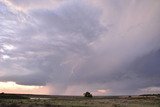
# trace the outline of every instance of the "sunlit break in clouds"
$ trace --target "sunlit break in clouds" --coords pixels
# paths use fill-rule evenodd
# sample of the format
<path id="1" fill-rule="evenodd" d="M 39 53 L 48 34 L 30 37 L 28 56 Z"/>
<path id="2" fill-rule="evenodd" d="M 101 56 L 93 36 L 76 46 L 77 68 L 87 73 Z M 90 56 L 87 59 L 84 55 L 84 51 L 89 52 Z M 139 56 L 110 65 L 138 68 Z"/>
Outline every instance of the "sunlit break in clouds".
<path id="1" fill-rule="evenodd" d="M 114 95 L 131 94 L 154 93 L 159 93 L 160 91 L 160 43 L 160 0 L 0 0 L 0 86 L 0 91 L 9 92 L 44 94 L 77 95 L 83 95 L 84 92 L 88 91 L 93 93 L 93 95 Z M 35 89 L 40 90 L 35 92 Z M 9 84 L 12 84 L 9 88 Z"/>

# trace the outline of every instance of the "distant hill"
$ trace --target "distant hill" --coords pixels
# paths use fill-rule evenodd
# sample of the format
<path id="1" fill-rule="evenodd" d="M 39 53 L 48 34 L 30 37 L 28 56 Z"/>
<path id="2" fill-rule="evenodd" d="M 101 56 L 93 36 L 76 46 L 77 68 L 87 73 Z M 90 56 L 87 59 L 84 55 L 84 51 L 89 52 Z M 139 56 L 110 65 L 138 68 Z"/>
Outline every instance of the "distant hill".
<path id="1" fill-rule="evenodd" d="M 21 95 L 14 94 L 10 94 L 2 93 L 0 95 L 0 99 L 31 99 L 29 97 Z"/>
<path id="2" fill-rule="evenodd" d="M 143 94 L 141 95 L 138 96 L 153 96 L 160 97 L 160 94 Z"/>

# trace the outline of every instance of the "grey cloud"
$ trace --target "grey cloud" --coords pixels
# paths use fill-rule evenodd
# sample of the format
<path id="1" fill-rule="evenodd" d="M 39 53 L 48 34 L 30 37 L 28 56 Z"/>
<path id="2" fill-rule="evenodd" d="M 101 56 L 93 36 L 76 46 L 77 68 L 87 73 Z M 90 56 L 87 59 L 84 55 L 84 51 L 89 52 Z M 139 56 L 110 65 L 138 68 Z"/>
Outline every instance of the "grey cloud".
<path id="1" fill-rule="evenodd" d="M 20 23 L 21 28 L 17 28 L 18 31 L 13 30 L 13 26 L 12 29 L 15 33 L 17 39 L 10 40 L 4 39 L 8 44 L 14 45 L 17 49 L 10 51 L 6 51 L 5 54 L 10 55 L 11 59 L 1 62 L 1 68 L 5 68 L 5 66 L 9 66 L 6 71 L 7 72 L 5 76 L 1 78 L 1 80 L 10 81 L 14 81 L 20 84 L 39 85 L 44 85 L 47 81 L 56 84 L 66 84 L 66 83 L 70 77 L 72 69 L 74 65 L 74 58 L 83 57 L 80 55 L 85 55 L 89 53 L 89 48 L 88 44 L 96 39 L 101 33 L 104 29 L 102 25 L 101 25 L 99 21 L 100 11 L 85 3 L 77 1 L 78 2 L 67 2 L 63 4 L 61 8 L 60 7 L 54 10 L 47 10 L 43 9 L 30 11 L 28 17 L 24 16 L 28 22 L 24 23 Z M 11 73 L 11 71 L 17 72 L 17 70 L 21 70 L 22 73 L 16 76 Z M 64 63 L 71 59 L 71 64 L 66 64 Z M 20 66 L 21 69 L 15 67 L 15 65 Z"/>
<path id="2" fill-rule="evenodd" d="M 0 18 L 3 18 L 3 23 L 0 23 L 1 31 L 3 31 L 0 36 L 0 40 L 1 44 L 11 44 L 17 48 L 14 50 L 6 50 L 0 53 L 0 55 L 8 55 L 11 57 L 5 60 L 1 57 L 0 67 L 1 73 L 2 71 L 6 74 L 0 77 L 0 81 L 14 81 L 19 84 L 30 85 L 41 85 L 52 84 L 53 88 L 57 88 L 53 94 L 65 93 L 66 90 L 77 85 L 82 86 L 88 86 L 84 89 L 81 89 L 76 91 L 88 90 L 108 89 L 112 90 L 110 94 L 134 94 L 137 90 L 149 87 L 155 86 L 159 87 L 159 65 L 159 53 L 160 43 L 159 30 L 160 24 L 158 23 L 160 18 L 159 13 L 160 13 L 159 8 L 160 2 L 150 1 L 128 1 L 126 0 L 115 2 L 115 0 L 101 1 L 96 0 L 102 5 L 93 4 L 90 0 L 86 1 L 71 0 L 59 4 L 55 9 L 46 9 L 45 7 L 37 8 L 31 8 L 27 12 L 16 14 L 17 10 L 12 11 L 6 6 L 1 4 L 5 9 L 5 13 L 7 13 L 7 20 L 5 14 L 0 14 Z M 28 5 L 24 2 L 36 2 L 34 1 L 20 1 L 23 5 Z M 0 48 L 3 49 L 3 45 Z"/>
<path id="3" fill-rule="evenodd" d="M 147 55 L 143 56 L 143 57 L 138 59 L 133 63 L 131 67 L 128 68 L 130 68 L 130 72 L 131 70 L 134 74 L 135 75 L 131 78 L 140 79 L 140 81 L 141 81 L 145 84 L 139 84 L 140 83 L 142 82 L 139 82 L 138 81 L 139 86 L 138 88 L 142 87 L 146 87 L 144 88 L 151 86 L 158 86 L 160 85 L 159 78 L 160 75 L 159 70 L 160 68 L 158 64 L 160 63 L 160 51 L 158 50 L 159 51 L 152 52 Z"/>

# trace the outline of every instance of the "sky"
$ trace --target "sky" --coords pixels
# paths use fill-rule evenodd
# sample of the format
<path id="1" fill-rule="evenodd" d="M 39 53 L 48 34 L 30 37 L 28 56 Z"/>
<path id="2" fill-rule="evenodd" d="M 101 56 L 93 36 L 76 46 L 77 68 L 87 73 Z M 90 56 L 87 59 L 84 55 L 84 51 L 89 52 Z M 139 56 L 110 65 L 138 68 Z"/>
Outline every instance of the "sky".
<path id="1" fill-rule="evenodd" d="M 160 0 L 0 0 L 0 92 L 13 93 L 49 94 L 54 95 L 83 95 L 84 92 L 88 91 L 95 95 L 121 95 L 153 93 L 160 93 L 160 14 Z"/>

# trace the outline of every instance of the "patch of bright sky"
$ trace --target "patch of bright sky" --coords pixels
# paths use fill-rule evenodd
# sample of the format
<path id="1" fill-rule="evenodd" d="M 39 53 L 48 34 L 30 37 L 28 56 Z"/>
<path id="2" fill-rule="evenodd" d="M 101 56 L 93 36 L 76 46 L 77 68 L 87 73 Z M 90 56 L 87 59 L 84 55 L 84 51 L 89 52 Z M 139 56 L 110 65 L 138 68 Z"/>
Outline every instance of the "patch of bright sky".
<path id="1" fill-rule="evenodd" d="M 0 53 L 1 51 L 3 54 L 4 50 L 2 49 L 0 49 Z"/>
<path id="2" fill-rule="evenodd" d="M 35 86 L 21 85 L 14 83 L 16 82 L 9 81 L 11 82 L 0 82 L 0 92 L 11 93 L 19 93 L 34 94 L 32 93 L 36 94 L 40 94 L 38 93 L 44 94 L 48 94 L 49 92 L 48 88 L 45 86 Z"/>
<path id="3" fill-rule="evenodd" d="M 10 44 L 3 44 L 3 48 L 6 50 L 12 50 L 16 49 L 16 47 Z"/>
<path id="4" fill-rule="evenodd" d="M 2 55 L 2 59 L 4 59 L 5 60 L 10 58 L 10 56 L 6 55 Z"/>

